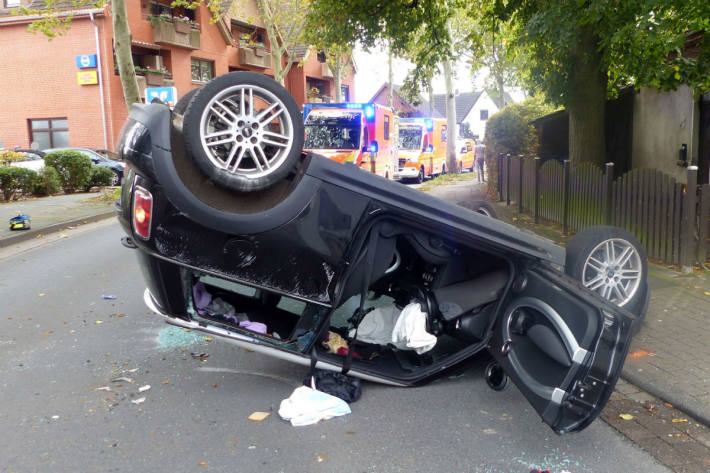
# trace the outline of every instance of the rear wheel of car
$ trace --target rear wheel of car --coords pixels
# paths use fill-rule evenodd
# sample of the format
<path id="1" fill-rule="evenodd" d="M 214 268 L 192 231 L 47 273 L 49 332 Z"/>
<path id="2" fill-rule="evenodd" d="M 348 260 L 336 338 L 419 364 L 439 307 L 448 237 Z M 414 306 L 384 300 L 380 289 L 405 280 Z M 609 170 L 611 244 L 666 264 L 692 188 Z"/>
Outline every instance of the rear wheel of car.
<path id="1" fill-rule="evenodd" d="M 618 306 L 626 308 L 637 315 L 645 303 L 647 287 L 647 262 L 645 250 L 632 234 L 622 229 L 609 226 L 597 226 L 585 229 L 573 237 L 567 246 L 565 270 L 569 275 L 581 281 L 583 285 Z"/>
<path id="2" fill-rule="evenodd" d="M 477 213 L 496 219 L 498 218 L 496 209 L 488 202 L 481 200 L 478 201 L 458 203 L 462 206 L 470 209 Z"/>
<path id="3" fill-rule="evenodd" d="M 298 105 L 288 92 L 273 80 L 261 74 L 241 71 L 227 74 L 218 77 L 197 90 L 185 109 L 183 121 L 183 133 L 186 150 L 200 170 L 219 186 L 238 192 L 249 192 L 269 188 L 285 177 L 292 171 L 301 155 L 304 137 L 304 129 Z"/>

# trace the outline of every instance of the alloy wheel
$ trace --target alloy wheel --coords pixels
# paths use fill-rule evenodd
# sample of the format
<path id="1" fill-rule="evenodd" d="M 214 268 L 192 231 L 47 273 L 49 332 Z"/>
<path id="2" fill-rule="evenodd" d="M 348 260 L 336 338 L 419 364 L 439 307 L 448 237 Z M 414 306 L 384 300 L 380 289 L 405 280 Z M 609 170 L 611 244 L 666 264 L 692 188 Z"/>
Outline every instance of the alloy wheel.
<path id="1" fill-rule="evenodd" d="M 582 281 L 587 288 L 598 293 L 604 298 L 619 306 L 623 306 L 630 301 L 639 289 L 642 281 L 642 264 L 640 255 L 634 246 L 624 239 L 612 238 L 601 242 L 591 251 L 583 266 Z"/>
<path id="2" fill-rule="evenodd" d="M 213 97 L 203 111 L 200 122 L 200 139 L 202 147 L 213 166 L 247 178 L 254 179 L 272 174 L 283 164 L 292 148 L 294 139 L 294 126 L 286 107 L 276 95 L 262 87 L 246 84 L 229 87 Z"/>

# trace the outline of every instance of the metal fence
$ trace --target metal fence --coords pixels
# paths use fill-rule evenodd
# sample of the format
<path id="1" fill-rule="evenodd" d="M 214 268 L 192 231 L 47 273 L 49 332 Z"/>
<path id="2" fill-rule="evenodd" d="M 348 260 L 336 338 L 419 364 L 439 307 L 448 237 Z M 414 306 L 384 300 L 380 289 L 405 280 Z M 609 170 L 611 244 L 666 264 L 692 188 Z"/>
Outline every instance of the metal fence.
<path id="1" fill-rule="evenodd" d="M 536 224 L 542 218 L 562 224 L 564 233 L 568 234 L 571 228 L 578 231 L 593 225 L 612 225 L 624 228 L 634 234 L 645 247 L 650 258 L 673 264 L 691 265 L 696 262 L 703 263 L 708 259 L 708 235 L 710 231 L 710 185 L 697 186 L 697 167 L 689 166 L 687 185 L 678 182 L 672 177 L 655 169 L 635 169 L 613 180 L 613 163 L 607 163 L 603 170 L 589 162 L 572 167 L 569 161 L 547 160 L 499 155 L 498 160 L 498 191 L 500 200 L 516 206 L 519 212 L 532 211 Z"/>

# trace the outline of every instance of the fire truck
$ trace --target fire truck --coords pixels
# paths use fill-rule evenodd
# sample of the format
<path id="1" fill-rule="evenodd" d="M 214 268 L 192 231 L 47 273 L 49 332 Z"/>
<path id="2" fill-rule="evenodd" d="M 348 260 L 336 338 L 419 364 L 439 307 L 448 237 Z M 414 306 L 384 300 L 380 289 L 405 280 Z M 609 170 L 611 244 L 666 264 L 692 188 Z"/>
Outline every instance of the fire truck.
<path id="1" fill-rule="evenodd" d="M 360 103 L 306 103 L 303 110 L 305 129 L 305 137 L 304 150 L 318 153 L 340 163 L 353 163 L 361 168 L 389 179 L 394 178 L 397 160 L 397 118 L 391 109 L 378 104 Z"/>

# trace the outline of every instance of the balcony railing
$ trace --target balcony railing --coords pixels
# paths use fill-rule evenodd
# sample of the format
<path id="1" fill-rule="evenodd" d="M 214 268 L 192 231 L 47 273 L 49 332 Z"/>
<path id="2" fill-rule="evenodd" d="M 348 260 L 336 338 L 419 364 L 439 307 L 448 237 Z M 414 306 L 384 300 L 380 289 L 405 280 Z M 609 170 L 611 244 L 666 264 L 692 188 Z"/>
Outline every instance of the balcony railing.
<path id="1" fill-rule="evenodd" d="M 180 32 L 185 25 L 178 25 L 176 28 L 176 23 L 162 21 L 154 22 L 153 28 L 154 42 L 158 44 L 162 44 L 180 47 L 190 49 L 200 49 L 200 30 L 192 28 L 189 29 L 189 32 Z"/>
<path id="2" fill-rule="evenodd" d="M 238 53 L 238 57 L 240 64 L 259 68 L 271 68 L 271 56 L 270 52 L 263 48 L 244 46 L 240 46 Z"/>

